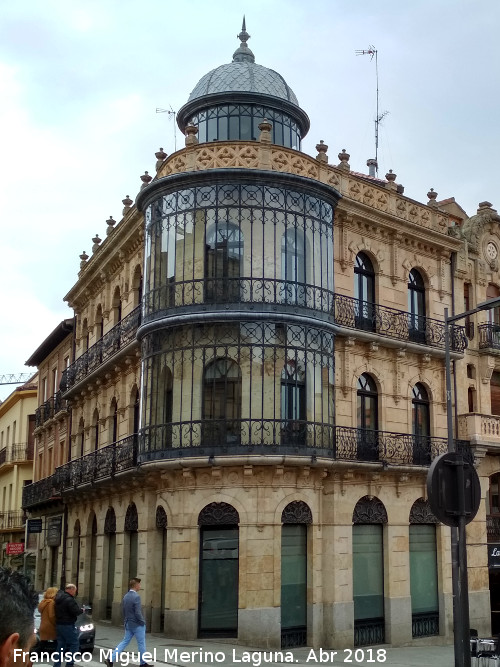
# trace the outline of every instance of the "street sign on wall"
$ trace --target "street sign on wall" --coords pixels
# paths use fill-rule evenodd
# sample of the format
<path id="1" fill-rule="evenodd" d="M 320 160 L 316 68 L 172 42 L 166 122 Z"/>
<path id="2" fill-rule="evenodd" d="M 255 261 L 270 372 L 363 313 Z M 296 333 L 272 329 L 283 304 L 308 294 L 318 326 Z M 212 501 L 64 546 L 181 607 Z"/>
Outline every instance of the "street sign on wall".
<path id="1" fill-rule="evenodd" d="M 24 543 L 18 542 L 20 543 L 7 543 L 6 548 L 6 554 L 9 555 L 18 555 L 23 553 L 24 551 Z"/>
<path id="2" fill-rule="evenodd" d="M 47 531 L 47 535 L 46 542 L 47 546 L 59 546 L 61 542 L 61 538 L 62 516 L 52 517 L 48 519 Z"/>
<path id="3" fill-rule="evenodd" d="M 37 518 L 35 519 L 28 519 L 27 522 L 27 532 L 30 533 L 41 533 L 42 531 L 42 520 L 41 518 Z"/>

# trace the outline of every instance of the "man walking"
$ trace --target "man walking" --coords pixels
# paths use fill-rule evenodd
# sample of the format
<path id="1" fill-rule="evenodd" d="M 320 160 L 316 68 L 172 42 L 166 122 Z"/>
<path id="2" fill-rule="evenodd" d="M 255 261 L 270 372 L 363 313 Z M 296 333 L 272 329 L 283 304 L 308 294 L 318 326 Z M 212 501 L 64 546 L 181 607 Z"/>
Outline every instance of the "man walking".
<path id="1" fill-rule="evenodd" d="M 139 653 L 140 667 L 152 667 L 143 659 L 146 652 L 145 637 L 145 621 L 141 607 L 141 602 L 139 594 L 141 579 L 137 578 L 132 578 L 129 583 L 129 591 L 125 595 L 122 601 L 122 612 L 124 620 L 125 631 L 125 635 L 122 641 L 116 648 L 113 654 L 114 662 L 118 661 L 119 654 L 126 649 L 132 638 L 135 636 L 137 642 Z M 109 660 L 105 660 L 106 667 L 113 667 L 113 662 Z"/>
<path id="2" fill-rule="evenodd" d="M 82 611 L 75 599 L 77 589 L 74 583 L 67 583 L 64 590 L 59 590 L 54 599 L 55 606 L 57 644 L 56 652 L 60 655 L 62 651 L 69 653 L 72 657 L 79 650 L 78 632 L 76 626 L 77 617 L 82 613 Z M 67 667 L 72 667 L 74 664 L 74 657 L 66 662 Z M 54 662 L 54 667 L 60 667 L 61 663 L 60 658 Z"/>

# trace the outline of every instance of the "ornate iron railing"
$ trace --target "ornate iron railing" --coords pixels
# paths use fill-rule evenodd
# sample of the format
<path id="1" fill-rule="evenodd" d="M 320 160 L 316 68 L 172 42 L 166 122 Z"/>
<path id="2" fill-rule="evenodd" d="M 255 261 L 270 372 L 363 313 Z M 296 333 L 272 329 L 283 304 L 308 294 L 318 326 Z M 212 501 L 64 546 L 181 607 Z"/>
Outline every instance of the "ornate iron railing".
<path id="1" fill-rule="evenodd" d="M 28 508 L 43 503 L 47 502 L 53 499 L 60 499 L 60 491 L 58 487 L 58 480 L 55 473 L 50 476 L 23 487 L 22 502 L 22 508 Z"/>
<path id="2" fill-rule="evenodd" d="M 135 339 L 137 330 L 141 320 L 141 310 L 138 306 L 129 315 L 124 318 L 84 353 L 72 364 L 63 372 L 60 386 L 61 392 L 66 392 L 90 373 L 128 344 Z"/>
<path id="3" fill-rule="evenodd" d="M 413 465 L 428 466 L 435 457 L 447 451 L 447 439 L 439 437 L 426 437 L 409 434 L 344 427 L 304 421 L 284 422 L 280 420 L 242 420 L 206 420 L 173 423 L 142 429 L 139 439 L 139 462 L 183 457 L 234 454 L 266 454 L 283 453 L 310 456 L 323 456 L 339 460 L 371 462 L 380 462 L 392 465 Z M 474 462 L 474 457 L 468 442 L 456 441 L 456 450 L 463 453 L 467 461 Z"/>
<path id="4" fill-rule="evenodd" d="M 479 349 L 491 349 L 500 350 L 500 324 L 490 323 L 478 325 L 479 343 Z"/>
<path id="5" fill-rule="evenodd" d="M 307 628 L 303 627 L 297 627 L 299 628 L 281 629 L 281 648 L 286 649 L 307 646 Z"/>
<path id="6" fill-rule="evenodd" d="M 384 618 L 375 618 L 371 619 L 354 620 L 354 646 L 369 646 L 369 645 L 385 643 L 385 622 Z"/>
<path id="7" fill-rule="evenodd" d="M 348 328 L 362 330 L 401 340 L 415 342 L 433 347 L 444 348 L 445 342 L 445 326 L 444 321 L 423 317 L 407 312 L 373 303 L 366 302 L 347 296 L 334 294 L 334 318 L 336 324 Z M 452 351 L 463 352 L 467 345 L 464 326 L 450 325 L 450 343 Z"/>
<path id="8" fill-rule="evenodd" d="M 11 511 L 0 512 L 0 530 L 15 529 L 22 528 L 24 524 L 23 517 L 23 512 L 20 510 L 13 510 Z"/>
<path id="9" fill-rule="evenodd" d="M 61 493 L 84 484 L 90 484 L 101 479 L 110 478 L 121 472 L 135 468 L 137 461 L 137 433 L 123 439 L 80 458 L 59 466 L 51 476 L 24 487 L 23 492 L 23 509 L 57 498 L 61 498 Z"/>
<path id="10" fill-rule="evenodd" d="M 34 448 L 33 443 L 15 443 L 0 450 L 0 465 L 11 463 L 33 460 Z"/>
<path id="11" fill-rule="evenodd" d="M 58 480 L 58 486 L 62 492 L 84 484 L 90 484 L 101 479 L 110 478 L 121 472 L 134 468 L 137 463 L 137 435 L 133 434 L 117 442 L 90 453 L 78 459 L 73 460 L 57 468 L 55 474 Z"/>
<path id="12" fill-rule="evenodd" d="M 439 634 L 439 611 L 434 612 L 422 613 L 416 613 L 412 614 L 412 637 L 416 638 L 421 637 L 437 635 Z"/>
<path id="13" fill-rule="evenodd" d="M 47 421 L 52 418 L 60 412 L 67 409 L 67 401 L 63 398 L 60 390 L 37 408 L 35 412 L 35 426 L 38 427 L 42 425 Z"/>
<path id="14" fill-rule="evenodd" d="M 486 515 L 487 540 L 489 542 L 500 542 L 500 516 Z"/>
<path id="15" fill-rule="evenodd" d="M 311 309 L 331 313 L 333 305 L 333 291 L 317 285 L 268 278 L 236 277 L 207 278 L 173 282 L 150 291 L 144 297 L 144 319 L 147 320 L 161 315 L 172 308 L 195 305 L 236 303 L 286 305 Z"/>

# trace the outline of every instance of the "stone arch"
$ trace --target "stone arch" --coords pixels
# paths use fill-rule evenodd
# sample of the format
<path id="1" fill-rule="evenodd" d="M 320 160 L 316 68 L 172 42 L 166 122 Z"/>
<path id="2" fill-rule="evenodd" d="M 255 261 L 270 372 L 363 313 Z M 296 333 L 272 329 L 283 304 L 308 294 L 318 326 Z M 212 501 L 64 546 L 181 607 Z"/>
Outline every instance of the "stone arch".
<path id="1" fill-rule="evenodd" d="M 312 524 L 313 519 L 312 516 L 312 512 L 309 506 L 304 501 L 292 501 L 283 509 L 281 519 L 281 524 Z"/>
<path id="2" fill-rule="evenodd" d="M 165 509 L 159 504 L 156 509 L 155 525 L 157 529 L 165 529 L 168 524 L 167 515 Z"/>
<path id="3" fill-rule="evenodd" d="M 409 515 L 409 524 L 438 524 L 439 520 L 435 516 L 432 511 L 429 502 L 423 498 L 419 498 L 412 505 Z"/>
<path id="4" fill-rule="evenodd" d="M 198 525 L 237 525 L 240 521 L 239 515 L 236 509 L 230 504 L 223 502 L 212 502 L 204 507 L 199 514 L 198 519 Z"/>
<path id="5" fill-rule="evenodd" d="M 104 523 L 104 534 L 108 535 L 116 533 L 116 517 L 114 509 L 110 506 L 107 511 Z"/>
<path id="6" fill-rule="evenodd" d="M 358 500 L 354 508 L 352 520 L 353 524 L 386 524 L 388 521 L 387 512 L 385 506 L 378 498 L 371 496 L 364 496 Z"/>
<path id="7" fill-rule="evenodd" d="M 124 523 L 124 532 L 138 532 L 138 515 L 136 506 L 133 502 L 129 504 L 126 513 Z"/>

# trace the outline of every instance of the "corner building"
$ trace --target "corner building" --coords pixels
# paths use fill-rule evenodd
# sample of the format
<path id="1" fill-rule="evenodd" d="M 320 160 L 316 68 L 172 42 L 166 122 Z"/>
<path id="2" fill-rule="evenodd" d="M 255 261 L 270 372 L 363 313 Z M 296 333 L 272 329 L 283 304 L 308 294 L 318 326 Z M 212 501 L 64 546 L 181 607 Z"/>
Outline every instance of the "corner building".
<path id="1" fill-rule="evenodd" d="M 232 62 L 212 70 L 199 81 L 177 118 L 187 146 L 170 156 L 158 150 L 155 179 L 145 173 L 135 204 L 126 196 L 122 221 L 109 220 L 105 241 L 95 237 L 92 257 L 82 254 L 78 281 L 66 297 L 76 314 L 75 361 L 65 370 L 60 389 L 72 412 L 68 461 L 27 489 L 25 507 L 32 513 L 57 492 L 67 518 L 63 557 L 67 578 L 77 579 L 81 597 L 92 602 L 95 616 L 121 624 L 120 601 L 130 576 L 141 576 L 148 628 L 177 638 L 228 637 L 265 649 L 303 645 L 339 648 L 387 643 L 398 646 L 432 636 L 452 637 L 450 531 L 433 517 L 426 499 L 426 475 L 432 459 L 447 448 L 444 358 L 444 307 L 461 311 L 466 293 L 471 305 L 484 300 L 487 282 L 498 283 L 498 262 L 488 277 L 476 281 L 473 262 L 482 267 L 476 234 L 493 234 L 493 224 L 475 223 L 453 201 L 438 202 L 432 189 L 425 204 L 406 198 L 392 171 L 383 179 L 351 171 L 346 151 L 330 166 L 326 144 L 319 142 L 315 158 L 299 151 L 310 122 L 289 85 L 275 72 L 255 63 L 244 25 Z M 472 395 L 476 413 L 493 411 L 486 387 L 471 393 L 479 347 L 470 330 L 456 325 L 452 331 L 452 358 L 457 381 L 458 445 L 478 466 L 485 495 L 491 494 L 489 477 L 498 472 L 494 442 L 478 434 L 481 414 L 471 417 L 463 396 Z M 470 528 L 469 575 L 472 625 L 485 635 L 491 629 L 486 537 L 487 506 L 485 502 Z M 489 348 L 488 363 L 492 369 L 497 360 Z M 478 248 L 469 251 L 468 233 Z M 498 507 L 498 494 L 488 507 Z"/>

